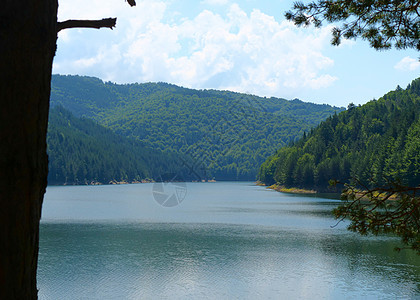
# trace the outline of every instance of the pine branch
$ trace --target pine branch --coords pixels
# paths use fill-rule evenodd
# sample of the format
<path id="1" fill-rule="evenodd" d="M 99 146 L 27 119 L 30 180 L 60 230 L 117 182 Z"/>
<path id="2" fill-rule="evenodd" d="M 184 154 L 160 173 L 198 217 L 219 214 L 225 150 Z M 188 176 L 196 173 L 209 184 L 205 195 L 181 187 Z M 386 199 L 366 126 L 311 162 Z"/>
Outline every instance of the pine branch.
<path id="1" fill-rule="evenodd" d="M 105 18 L 107 19 L 97 20 L 69 20 L 57 23 L 57 32 L 58 32 L 64 29 L 75 28 L 94 28 L 98 29 L 103 28 L 108 28 L 112 29 L 115 27 L 117 18 Z"/>

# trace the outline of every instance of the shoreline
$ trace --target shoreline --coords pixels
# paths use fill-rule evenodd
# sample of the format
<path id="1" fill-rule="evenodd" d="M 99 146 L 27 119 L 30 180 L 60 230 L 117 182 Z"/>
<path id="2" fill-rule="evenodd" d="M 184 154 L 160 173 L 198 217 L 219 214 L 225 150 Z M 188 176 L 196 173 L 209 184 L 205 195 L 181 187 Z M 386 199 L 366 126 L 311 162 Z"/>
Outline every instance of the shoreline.
<path id="1" fill-rule="evenodd" d="M 314 190 L 305 189 L 297 188 L 287 188 L 283 186 L 276 184 L 274 184 L 270 186 L 267 186 L 268 189 L 271 189 L 279 192 L 295 194 L 309 194 L 311 195 L 318 194 L 318 191 Z"/>
<path id="2" fill-rule="evenodd" d="M 105 183 L 97 181 L 93 181 L 81 183 L 59 183 L 49 184 L 48 182 L 48 186 L 86 186 L 105 185 L 119 185 L 130 184 L 149 183 L 153 183 L 156 181 L 152 180 L 144 179 L 145 180 L 136 181 L 138 180 L 130 181 L 122 181 L 112 180 L 107 183 Z"/>
<path id="3" fill-rule="evenodd" d="M 97 182 L 99 181 L 94 181 L 82 183 L 69 183 L 49 184 L 46 186 L 87 186 L 108 185 L 115 185 L 136 184 L 146 183 L 167 182 L 185 182 L 183 181 L 157 181 L 150 179 L 142 179 L 144 180 L 136 181 L 138 180 L 130 181 L 122 181 L 112 180 L 107 183 Z M 213 183 L 217 182 L 216 180 L 212 179 L 207 179 L 209 180 L 193 181 L 184 181 L 187 182 L 196 182 L 209 183 Z"/>
<path id="4" fill-rule="evenodd" d="M 340 200 L 341 198 L 341 193 L 339 192 L 322 192 L 315 190 L 306 189 L 298 188 L 287 188 L 283 186 L 276 184 L 270 185 L 272 186 L 267 186 L 263 183 L 258 181 L 256 185 L 260 186 L 264 186 L 268 189 L 270 189 L 274 190 L 278 192 L 290 194 L 301 195 L 320 197 L 323 197 L 331 199 Z"/>

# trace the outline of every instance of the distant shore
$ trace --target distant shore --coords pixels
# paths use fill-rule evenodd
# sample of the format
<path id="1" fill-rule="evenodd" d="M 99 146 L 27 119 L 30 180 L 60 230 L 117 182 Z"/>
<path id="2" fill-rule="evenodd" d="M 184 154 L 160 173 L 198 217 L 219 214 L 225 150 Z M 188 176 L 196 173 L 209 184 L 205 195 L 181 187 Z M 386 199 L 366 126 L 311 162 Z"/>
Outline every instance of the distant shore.
<path id="1" fill-rule="evenodd" d="M 50 186 L 73 186 L 94 185 L 118 185 L 131 184 L 148 183 L 152 183 L 159 182 L 152 179 L 144 179 L 140 181 L 135 180 L 133 181 L 122 181 L 112 180 L 106 183 L 104 183 L 97 181 L 93 181 L 81 183 L 59 183 L 47 184 Z M 212 183 L 217 182 L 216 180 L 212 179 L 207 179 L 209 180 L 205 180 L 197 181 L 198 180 L 192 181 L 185 181 L 188 182 L 205 182 Z M 163 181 L 166 182 L 176 182 L 174 181 Z"/>
<path id="2" fill-rule="evenodd" d="M 105 183 L 97 181 L 89 181 L 81 183 L 51 183 L 53 184 L 48 183 L 49 186 L 73 186 L 92 185 L 118 185 L 129 184 L 148 183 L 152 183 L 156 181 L 152 180 L 144 179 L 145 180 L 137 181 L 138 180 L 130 181 L 122 181 L 112 180 L 108 182 Z"/>

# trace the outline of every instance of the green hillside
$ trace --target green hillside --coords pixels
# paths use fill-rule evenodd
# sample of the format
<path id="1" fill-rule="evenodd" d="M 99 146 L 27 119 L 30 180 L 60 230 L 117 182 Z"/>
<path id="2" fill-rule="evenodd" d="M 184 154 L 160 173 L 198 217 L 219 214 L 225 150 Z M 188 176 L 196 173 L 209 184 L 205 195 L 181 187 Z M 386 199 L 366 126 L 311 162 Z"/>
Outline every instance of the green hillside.
<path id="1" fill-rule="evenodd" d="M 307 188 L 321 190 L 327 190 L 329 179 L 334 179 L 347 183 L 351 178 L 355 178 L 367 185 L 383 185 L 389 180 L 412 186 L 420 185 L 420 78 L 415 80 L 404 90 L 399 87 L 394 91 L 390 92 L 378 100 L 373 100 L 362 106 L 349 105 L 348 110 L 332 116 L 298 141 L 280 149 L 261 166 L 258 179 L 267 184 L 277 183 L 289 187 Z"/>
<path id="2" fill-rule="evenodd" d="M 304 132 L 315 126 L 332 114 L 343 109 L 324 105 L 318 105 L 295 100 L 291 101 L 275 98 L 265 98 L 249 95 L 224 91 L 188 89 L 165 83 L 130 84 L 122 85 L 101 82 L 98 78 L 75 76 L 63 76 L 55 75 L 52 80 L 51 103 L 52 107 L 60 105 L 72 112 L 75 116 L 90 118 L 120 135 L 138 140 L 148 147 L 162 151 L 170 151 L 182 154 L 185 160 L 184 165 L 199 179 L 214 178 L 218 180 L 255 180 L 260 165 L 277 149 L 302 136 Z"/>
<path id="3" fill-rule="evenodd" d="M 147 148 L 141 142 L 114 134 L 111 130 L 97 124 L 92 120 L 84 118 L 77 118 L 60 106 L 50 109 L 48 135 L 47 139 L 49 160 L 49 175 L 48 180 L 49 184 L 75 184 L 98 183 L 108 183 L 112 181 L 123 181 L 130 182 L 150 179 L 159 180 L 161 175 L 172 173 L 181 176 L 187 176 L 186 169 L 181 166 L 179 156 L 172 153 L 165 153 Z"/>

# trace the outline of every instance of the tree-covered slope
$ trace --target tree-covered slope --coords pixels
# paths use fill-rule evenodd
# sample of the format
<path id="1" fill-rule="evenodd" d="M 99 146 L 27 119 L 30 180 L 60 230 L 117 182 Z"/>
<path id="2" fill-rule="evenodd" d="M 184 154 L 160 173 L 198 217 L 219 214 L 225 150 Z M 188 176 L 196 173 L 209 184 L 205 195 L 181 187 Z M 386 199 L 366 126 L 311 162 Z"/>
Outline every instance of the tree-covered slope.
<path id="1" fill-rule="evenodd" d="M 133 138 L 152 148 L 164 151 L 171 151 L 183 154 L 186 159 L 185 164 L 198 179 L 214 178 L 218 180 L 254 180 L 261 163 L 278 148 L 294 140 L 332 114 L 343 109 L 324 105 L 318 105 L 295 100 L 291 101 L 275 98 L 263 98 L 246 94 L 224 91 L 188 89 L 165 83 L 153 83 L 120 85 L 102 81 L 96 78 L 76 76 L 64 76 L 54 75 L 52 81 L 51 106 L 61 105 L 77 116 L 91 118 L 122 136 Z"/>
<path id="2" fill-rule="evenodd" d="M 125 181 L 130 182 L 148 179 L 159 180 L 162 175 L 170 173 L 186 174 L 186 170 L 181 168 L 179 163 L 180 158 L 172 153 L 165 153 L 147 148 L 141 142 L 120 136 L 89 119 L 76 117 L 61 106 L 56 106 L 50 110 L 49 125 L 47 138 L 49 161 L 49 175 L 48 180 L 49 184 L 82 184 L 99 182 L 106 183 L 113 181 Z"/>
<path id="3" fill-rule="evenodd" d="M 416 186 L 420 184 L 420 78 L 415 80 L 404 90 L 399 87 L 378 100 L 373 100 L 362 106 L 357 107 L 350 105 L 346 111 L 330 117 L 316 128 L 296 142 L 286 147 L 281 148 L 261 166 L 259 173 L 259 179 L 266 184 L 278 183 L 288 187 L 298 187 L 325 190 L 328 186 L 328 180 L 338 180 L 342 182 L 348 182 L 352 177 L 367 185 L 371 184 L 382 185 L 388 180 L 411 186 Z"/>

